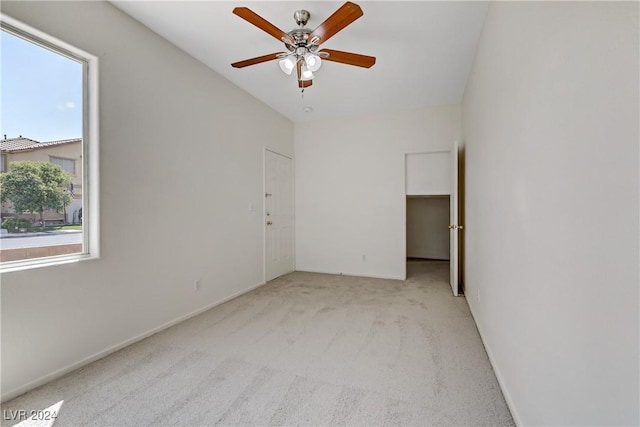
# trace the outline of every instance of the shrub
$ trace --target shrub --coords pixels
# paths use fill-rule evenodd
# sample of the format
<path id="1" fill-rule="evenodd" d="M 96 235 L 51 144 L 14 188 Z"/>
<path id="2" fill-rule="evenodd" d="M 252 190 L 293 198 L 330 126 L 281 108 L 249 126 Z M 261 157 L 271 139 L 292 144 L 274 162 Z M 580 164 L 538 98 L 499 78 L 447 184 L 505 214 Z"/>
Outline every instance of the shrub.
<path id="1" fill-rule="evenodd" d="M 2 223 L 2 228 L 7 229 L 9 233 L 17 233 L 21 229 L 31 230 L 34 226 L 30 220 L 23 218 L 19 218 L 13 217 L 5 219 Z"/>

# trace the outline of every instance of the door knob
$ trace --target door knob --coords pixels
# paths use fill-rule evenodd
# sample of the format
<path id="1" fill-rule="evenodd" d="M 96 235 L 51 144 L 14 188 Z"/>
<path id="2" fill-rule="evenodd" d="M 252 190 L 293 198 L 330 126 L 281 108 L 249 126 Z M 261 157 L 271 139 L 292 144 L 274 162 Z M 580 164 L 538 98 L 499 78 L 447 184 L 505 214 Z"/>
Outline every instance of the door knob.
<path id="1" fill-rule="evenodd" d="M 463 230 L 464 228 L 465 227 L 461 225 L 457 227 L 459 228 L 457 229 Z"/>
<path id="2" fill-rule="evenodd" d="M 448 229 L 450 230 L 454 229 L 454 226 L 452 225 L 448 225 Z"/>
<path id="3" fill-rule="evenodd" d="M 267 221 L 266 225 L 267 224 L 268 225 L 272 225 L 272 222 L 271 221 Z"/>

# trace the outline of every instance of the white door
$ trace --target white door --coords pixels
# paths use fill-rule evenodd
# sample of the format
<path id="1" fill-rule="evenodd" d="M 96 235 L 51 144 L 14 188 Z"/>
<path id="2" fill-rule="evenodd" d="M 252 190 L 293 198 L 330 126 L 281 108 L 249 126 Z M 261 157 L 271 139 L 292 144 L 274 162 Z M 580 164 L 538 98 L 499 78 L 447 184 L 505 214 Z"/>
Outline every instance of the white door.
<path id="1" fill-rule="evenodd" d="M 458 257 L 459 253 L 459 231 L 462 227 L 458 226 L 458 144 L 455 140 L 451 153 L 451 171 L 450 200 L 450 223 L 449 227 L 450 233 L 450 282 L 454 296 L 458 296 L 458 289 L 459 279 L 458 275 L 459 267 L 459 261 Z"/>
<path id="2" fill-rule="evenodd" d="M 293 171 L 291 159 L 273 152 L 266 150 L 265 156 L 265 279 L 268 281 L 294 270 L 293 245 Z"/>

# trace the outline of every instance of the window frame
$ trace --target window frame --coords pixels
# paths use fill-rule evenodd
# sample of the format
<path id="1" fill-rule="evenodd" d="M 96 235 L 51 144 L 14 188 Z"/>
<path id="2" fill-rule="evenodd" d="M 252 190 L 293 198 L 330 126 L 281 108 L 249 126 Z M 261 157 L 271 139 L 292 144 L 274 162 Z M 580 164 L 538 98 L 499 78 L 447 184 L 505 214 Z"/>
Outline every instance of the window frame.
<path id="1" fill-rule="evenodd" d="M 81 63 L 83 68 L 83 124 L 82 147 L 82 179 L 83 197 L 82 201 L 83 219 L 83 249 L 81 253 L 4 262 L 0 262 L 0 273 L 23 270 L 39 267 L 46 267 L 92 259 L 100 258 L 99 177 L 99 107 L 98 90 L 99 84 L 98 75 L 98 57 L 54 37 L 46 33 L 21 22 L 5 14 L 0 13 L 0 29 L 10 34 Z"/>

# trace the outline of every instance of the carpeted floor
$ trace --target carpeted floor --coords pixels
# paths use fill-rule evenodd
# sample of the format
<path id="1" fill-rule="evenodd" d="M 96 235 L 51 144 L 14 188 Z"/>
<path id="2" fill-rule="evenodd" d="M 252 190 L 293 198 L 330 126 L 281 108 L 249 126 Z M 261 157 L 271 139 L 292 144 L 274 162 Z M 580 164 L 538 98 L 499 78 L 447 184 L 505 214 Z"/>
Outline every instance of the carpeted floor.
<path id="1" fill-rule="evenodd" d="M 44 409 L 64 399 L 55 426 L 240 425 L 514 425 L 464 298 L 452 296 L 448 282 L 448 262 L 409 262 L 409 280 L 398 281 L 295 272 L 91 364 L 2 405 L 2 411 Z M 3 419 L 2 426 L 15 424 Z"/>

